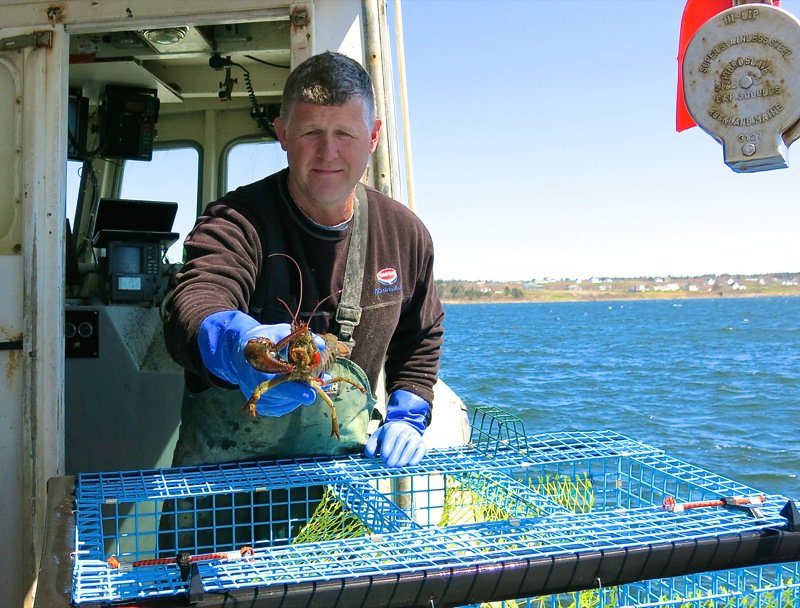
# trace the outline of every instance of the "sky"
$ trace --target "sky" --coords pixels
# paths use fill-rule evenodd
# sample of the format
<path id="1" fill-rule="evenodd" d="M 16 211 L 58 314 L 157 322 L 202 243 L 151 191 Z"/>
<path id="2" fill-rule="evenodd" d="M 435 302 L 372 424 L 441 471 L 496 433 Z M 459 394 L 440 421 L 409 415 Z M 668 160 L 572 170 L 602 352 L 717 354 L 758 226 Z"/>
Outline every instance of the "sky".
<path id="1" fill-rule="evenodd" d="M 739 175 L 724 164 L 722 146 L 698 127 L 677 133 L 675 123 L 678 38 L 685 0 L 402 0 L 402 10 L 416 211 L 432 234 L 435 246 L 435 274 L 438 279 L 488 280 L 746 274 L 800 271 L 797 231 L 800 221 L 800 142 L 788 152 L 789 168 Z M 800 16 L 800 0 L 782 0 L 781 8 Z"/>

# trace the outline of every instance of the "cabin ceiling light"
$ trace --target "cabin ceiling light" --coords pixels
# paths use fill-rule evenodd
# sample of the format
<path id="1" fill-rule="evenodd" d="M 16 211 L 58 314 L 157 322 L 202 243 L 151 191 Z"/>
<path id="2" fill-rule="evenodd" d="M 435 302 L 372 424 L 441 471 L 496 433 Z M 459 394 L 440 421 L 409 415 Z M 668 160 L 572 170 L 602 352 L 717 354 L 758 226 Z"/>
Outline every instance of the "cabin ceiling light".
<path id="1" fill-rule="evenodd" d="M 179 43 L 187 36 L 187 27 L 171 27 L 168 28 L 145 30 L 141 33 L 147 40 L 153 44 L 163 46 L 167 46 Z"/>

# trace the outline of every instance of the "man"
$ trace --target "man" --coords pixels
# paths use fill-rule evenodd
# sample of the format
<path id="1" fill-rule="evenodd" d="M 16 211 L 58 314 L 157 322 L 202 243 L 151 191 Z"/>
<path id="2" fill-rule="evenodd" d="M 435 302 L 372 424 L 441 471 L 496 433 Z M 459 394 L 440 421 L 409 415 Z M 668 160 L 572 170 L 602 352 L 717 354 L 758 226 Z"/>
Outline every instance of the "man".
<path id="1" fill-rule="evenodd" d="M 310 58 L 289 74 L 275 131 L 288 159 L 288 168 L 224 196 L 208 206 L 185 241 L 186 260 L 163 313 L 166 342 L 172 357 L 186 369 L 187 388 L 184 398 L 180 435 L 173 462 L 174 466 L 258 458 L 298 457 L 364 451 L 370 456 L 378 455 L 391 467 L 417 464 L 426 451 L 421 437 L 430 419 L 441 344 L 443 311 L 432 280 L 433 248 L 429 233 L 409 209 L 375 190 L 358 186 L 377 143 L 382 121 L 376 118 L 371 78 L 357 62 L 341 54 L 328 52 Z M 244 357 L 243 347 L 252 338 L 268 338 L 276 343 L 291 332 L 291 310 L 308 322 L 317 344 L 325 349 L 319 334 L 331 332 L 353 347 L 349 357 L 339 357 L 325 377 L 347 379 L 328 385 L 339 419 L 341 439 L 330 436 L 331 411 L 311 387 L 302 382 L 284 382 L 265 392 L 258 401 L 254 418 L 242 409 L 258 385 L 277 376 L 255 370 Z M 388 400 L 383 425 L 367 439 L 366 427 L 372 413 L 372 391 L 384 367 Z M 364 387 L 366 395 L 350 386 Z"/>

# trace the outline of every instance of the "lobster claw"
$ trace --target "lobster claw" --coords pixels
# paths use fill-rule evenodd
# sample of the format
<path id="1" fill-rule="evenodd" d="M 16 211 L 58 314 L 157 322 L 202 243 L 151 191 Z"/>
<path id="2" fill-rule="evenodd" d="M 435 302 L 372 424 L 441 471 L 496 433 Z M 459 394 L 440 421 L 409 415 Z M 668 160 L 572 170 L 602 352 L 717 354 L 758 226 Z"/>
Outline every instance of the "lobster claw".
<path id="1" fill-rule="evenodd" d="M 278 357 L 278 347 L 273 341 L 265 337 L 256 337 L 248 341 L 243 351 L 246 359 L 251 366 L 260 372 L 273 374 L 288 373 L 295 369 L 294 365 L 283 360 Z"/>

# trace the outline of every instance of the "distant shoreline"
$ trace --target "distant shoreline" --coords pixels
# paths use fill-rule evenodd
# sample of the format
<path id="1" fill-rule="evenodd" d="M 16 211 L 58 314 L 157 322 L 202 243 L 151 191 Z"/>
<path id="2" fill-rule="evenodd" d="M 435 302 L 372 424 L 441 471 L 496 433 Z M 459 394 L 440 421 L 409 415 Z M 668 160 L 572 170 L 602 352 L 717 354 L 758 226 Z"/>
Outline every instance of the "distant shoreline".
<path id="1" fill-rule="evenodd" d="M 711 299 L 715 298 L 792 297 L 800 296 L 800 273 L 782 273 L 767 275 L 735 276 L 730 275 L 687 277 L 596 278 L 580 280 L 566 279 L 549 279 L 541 281 L 470 281 L 436 280 L 436 287 L 442 301 L 449 304 L 484 303 L 618 301 Z"/>
<path id="2" fill-rule="evenodd" d="M 771 297 L 800 297 L 800 290 L 791 290 L 768 292 L 704 293 L 649 292 L 639 293 L 609 292 L 588 292 L 584 294 L 555 291 L 543 291 L 540 296 L 532 297 L 527 294 L 522 298 L 492 297 L 465 299 L 441 298 L 442 303 L 450 305 L 471 304 L 502 304 L 535 303 L 584 302 L 640 301 L 659 300 L 663 301 L 682 300 L 719 299 L 721 298 L 732 299 L 764 298 Z"/>

